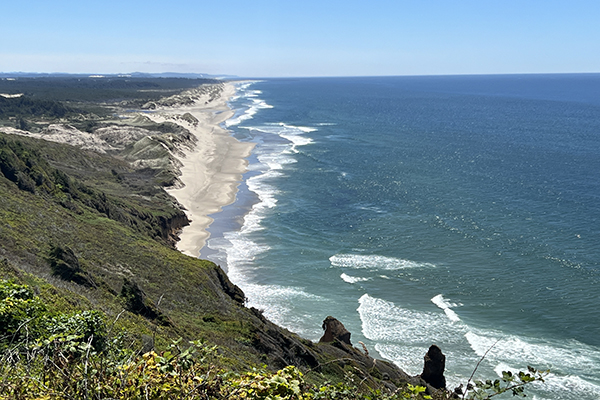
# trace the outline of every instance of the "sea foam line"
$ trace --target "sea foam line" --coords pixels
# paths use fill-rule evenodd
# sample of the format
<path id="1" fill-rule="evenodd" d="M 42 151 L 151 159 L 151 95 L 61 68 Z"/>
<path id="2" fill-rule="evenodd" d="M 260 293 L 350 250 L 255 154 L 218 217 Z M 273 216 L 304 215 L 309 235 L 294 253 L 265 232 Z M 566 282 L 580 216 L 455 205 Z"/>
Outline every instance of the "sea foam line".
<path id="1" fill-rule="evenodd" d="M 372 279 L 373 278 L 367 277 L 358 277 L 350 276 L 345 273 L 341 273 L 340 278 L 344 281 L 348 283 L 355 283 L 364 281 L 368 281 Z"/>
<path id="2" fill-rule="evenodd" d="M 260 237 L 256 233 L 263 229 L 262 220 L 277 206 L 279 192 L 273 181 L 282 176 L 287 166 L 296 162 L 294 155 L 297 147 L 312 143 L 312 139 L 301 136 L 317 129 L 306 127 L 298 127 L 283 123 L 259 125 L 247 125 L 261 109 L 273 108 L 259 97 L 260 91 L 250 89 L 252 82 L 238 86 L 239 95 L 236 101 L 241 102 L 246 109 L 241 115 L 227 121 L 227 127 L 235 127 L 249 131 L 251 140 L 257 143 L 253 152 L 254 159 L 248 167 L 251 177 L 246 179 L 247 189 L 255 194 L 258 200 L 244 217 L 241 228 L 236 231 L 224 232 L 222 240 L 211 241 L 211 248 L 225 254 L 229 278 L 243 290 L 248 300 L 248 306 L 255 307 L 263 311 L 264 315 L 272 321 L 309 338 L 317 338 L 321 334 L 320 321 L 307 325 L 306 320 L 315 317 L 307 315 L 299 315 L 293 304 L 309 302 L 314 303 L 312 308 L 321 308 L 320 304 L 325 300 L 321 297 L 311 294 L 301 288 L 259 284 L 254 279 L 257 269 L 254 262 L 257 257 L 270 250 L 269 246 L 261 242 Z"/>
<path id="3" fill-rule="evenodd" d="M 259 126 L 243 126 L 242 128 L 252 131 L 275 135 L 285 139 L 291 144 L 283 153 L 298 153 L 298 147 L 308 145 L 314 143 L 313 139 L 309 137 L 303 136 L 304 134 L 316 131 L 318 129 L 300 126 L 295 126 L 283 123 L 278 123 L 276 124 L 267 124 Z"/>
<path id="4" fill-rule="evenodd" d="M 506 335 L 499 332 L 472 329 L 464 335 L 474 352 L 481 356 L 487 352 L 486 357 L 513 365 L 520 362 L 524 359 L 529 363 L 544 368 L 556 369 L 562 367 L 565 374 L 567 370 L 576 370 L 587 371 L 595 375 L 600 374 L 600 349 L 575 341 L 561 342 L 544 339 L 525 338 L 514 335 Z"/>
<path id="5" fill-rule="evenodd" d="M 401 259 L 376 255 L 343 254 L 337 254 L 329 258 L 331 266 L 355 269 L 391 270 L 397 270 L 409 268 L 431 268 L 436 266 L 434 264 L 426 263 L 422 263 Z"/>
<path id="6" fill-rule="evenodd" d="M 240 101 L 244 99 L 249 101 L 244 102 L 243 106 L 246 110 L 240 115 L 225 121 L 225 126 L 227 128 L 238 125 L 244 121 L 252 119 L 257 112 L 262 109 L 274 108 L 258 97 L 261 93 L 261 91 L 248 89 L 251 85 L 261 81 L 250 81 L 248 82 L 243 82 L 236 86 L 236 94 L 230 101 L 230 106 L 233 101 Z"/>

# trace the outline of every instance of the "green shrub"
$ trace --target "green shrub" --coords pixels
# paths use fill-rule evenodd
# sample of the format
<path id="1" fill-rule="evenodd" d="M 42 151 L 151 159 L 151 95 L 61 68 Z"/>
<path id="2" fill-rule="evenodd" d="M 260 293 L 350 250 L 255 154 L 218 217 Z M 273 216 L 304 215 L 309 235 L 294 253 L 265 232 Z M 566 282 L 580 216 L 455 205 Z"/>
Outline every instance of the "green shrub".
<path id="1" fill-rule="evenodd" d="M 44 306 L 34 294 L 33 290 L 27 286 L 13 283 L 9 281 L 0 281 L 0 350 L 9 345 L 19 343 L 30 337 L 37 337 L 42 329 L 42 321 L 46 310 Z"/>
<path id="2" fill-rule="evenodd" d="M 90 345 L 97 351 L 101 351 L 104 347 L 106 332 L 106 327 L 102 313 L 98 311 L 86 311 L 52 316 L 30 287 L 3 280 L 5 281 L 0 281 L 0 349 L 5 349 L 10 346 L 14 348 L 26 348 L 34 344 L 38 349 L 45 346 L 49 348 L 57 342 L 63 343 L 68 342 L 73 349 L 85 343 Z"/>
<path id="3" fill-rule="evenodd" d="M 50 319 L 47 323 L 47 330 L 50 335 L 49 338 L 56 337 L 70 337 L 74 343 L 88 343 L 97 351 L 102 351 L 105 345 L 106 325 L 104 321 L 104 317 L 102 313 L 98 311 L 83 311 L 83 312 L 57 316 Z"/>
<path id="4" fill-rule="evenodd" d="M 309 399 L 313 398 L 312 393 L 306 390 L 302 373 L 295 366 L 288 366 L 274 374 L 270 374 L 265 372 L 249 372 L 244 374 L 237 379 L 232 380 L 228 389 L 227 398 L 232 399 L 266 400 L 277 399 L 292 399 L 296 400 Z"/>

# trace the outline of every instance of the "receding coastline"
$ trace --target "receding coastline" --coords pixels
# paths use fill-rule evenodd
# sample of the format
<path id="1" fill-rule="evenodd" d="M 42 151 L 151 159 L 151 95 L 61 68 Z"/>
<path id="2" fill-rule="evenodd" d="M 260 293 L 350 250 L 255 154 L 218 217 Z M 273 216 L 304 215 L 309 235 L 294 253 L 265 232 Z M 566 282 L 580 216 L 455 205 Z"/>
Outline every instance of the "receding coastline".
<path id="1" fill-rule="evenodd" d="M 198 257 L 209 236 L 207 229 L 213 220 L 209 215 L 219 212 L 223 207 L 235 201 L 238 186 L 247 167 L 247 159 L 255 144 L 238 142 L 221 124 L 235 114 L 226 104 L 236 91 L 234 82 L 211 81 L 195 88 L 190 88 L 175 94 L 135 105 L 128 105 L 118 110 L 119 118 L 107 117 L 108 129 L 94 123 L 94 133 L 82 126 L 54 122 L 33 132 L 8 126 L 0 126 L 2 132 L 69 144 L 103 153 L 124 151 L 123 156 L 141 168 L 147 167 L 157 170 L 169 170 L 177 177 L 169 183 L 165 182 L 165 190 L 184 207 L 187 218 L 191 221 L 178 235 L 177 249 L 190 256 Z M 181 139 L 170 135 L 157 140 L 147 129 L 162 125 L 177 124 L 192 137 Z M 26 124 L 36 126 L 40 124 Z"/>
<path id="2" fill-rule="evenodd" d="M 235 114 L 226 103 L 236 92 L 234 83 L 226 82 L 218 94 L 210 99 L 203 97 L 196 99 L 192 105 L 181 105 L 161 107 L 148 116 L 156 122 L 172 121 L 185 127 L 197 138 L 195 147 L 183 149 L 179 157 L 181 174 L 179 178 L 180 185 L 168 188 L 167 192 L 177 199 L 184 207 L 191 224 L 183 228 L 179 236 L 178 249 L 187 255 L 198 257 L 209 236 L 207 229 L 213 220 L 209 215 L 219 212 L 221 208 L 234 202 L 238 188 L 248 164 L 246 160 L 254 147 L 254 143 L 243 143 L 234 138 L 221 124 Z M 194 119 L 180 117 L 187 114 L 191 115 Z"/>
<path id="3" fill-rule="evenodd" d="M 2 361 L 1 398 L 34 398 L 58 395 L 67 398 L 118 397 L 138 398 L 156 389 L 166 397 L 180 396 L 183 381 L 189 398 L 245 398 L 255 391 L 255 383 L 293 378 L 295 394 L 302 390 L 310 397 L 325 397 L 342 389 L 354 399 L 386 399 L 409 394 L 408 384 L 425 386 L 428 393 L 441 393 L 426 380 L 426 367 L 422 375 L 411 377 L 390 362 L 373 359 L 364 343 L 361 349 L 352 345 L 350 334 L 336 318 L 326 317 L 326 332 L 316 344 L 270 322 L 260 310 L 247 305 L 244 293 L 234 285 L 218 265 L 176 251 L 174 237 L 188 221 L 178 203 L 163 190 L 167 187 L 182 188 L 185 166 L 205 165 L 180 161 L 206 155 L 212 174 L 241 178 L 241 174 L 229 170 L 246 167 L 244 157 L 230 157 L 239 142 L 224 141 L 231 146 L 219 147 L 214 139 L 203 144 L 201 139 L 216 137 L 220 122 L 233 114 L 217 104 L 227 100 L 224 82 L 215 82 L 166 98 L 80 105 L 89 108 L 107 108 L 100 116 L 84 110 L 66 107 L 58 101 L 27 100 L 42 107 L 32 108 L 26 103 L 15 103 L 0 132 L 0 286 L 4 286 L 10 324 L 0 324 L 0 342 Z M 215 179 L 204 185 L 204 190 L 215 190 L 210 182 L 220 182 L 230 189 L 221 198 L 234 201 L 238 180 Z M 202 369 L 184 376 L 180 370 L 167 372 L 161 367 L 180 368 L 179 360 Z M 192 134 L 185 126 L 195 127 L 212 123 L 207 136 Z M 12 307 L 25 298 L 34 305 L 27 309 Z M 180 351 L 190 340 L 200 353 Z M 111 347 L 105 352 L 93 343 L 95 338 Z M 147 371 L 154 371 L 166 384 L 148 378 Z M 190 174 L 191 178 L 204 179 L 209 175 Z M 208 113 L 193 114 L 197 106 Z M 172 362 L 164 360 L 176 349 Z M 221 129 L 218 134 L 231 139 L 228 133 Z M 54 363 L 56 354 L 65 362 Z M 144 81 L 131 83 L 134 88 Z M 276 392 L 270 385 L 268 394 Z"/>

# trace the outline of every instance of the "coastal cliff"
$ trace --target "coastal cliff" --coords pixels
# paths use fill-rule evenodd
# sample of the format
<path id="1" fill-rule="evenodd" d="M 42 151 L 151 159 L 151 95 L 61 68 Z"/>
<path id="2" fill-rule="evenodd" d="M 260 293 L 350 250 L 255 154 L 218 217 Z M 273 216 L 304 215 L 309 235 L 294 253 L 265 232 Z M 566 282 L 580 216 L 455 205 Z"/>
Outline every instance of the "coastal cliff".
<path id="1" fill-rule="evenodd" d="M 183 125 L 137 117 L 126 122 L 88 119 L 89 133 L 67 120 L 51 123 L 34 122 L 41 128 L 32 131 L 6 126 L 0 136 L 0 278 L 32 287 L 42 301 L 53 313 L 98 310 L 113 330 L 124 332 L 135 351 L 164 350 L 174 339 L 201 340 L 219 346 L 221 365 L 233 371 L 243 371 L 265 364 L 272 372 L 292 365 L 303 371 L 310 382 L 341 382 L 351 378 L 365 390 L 385 390 L 391 393 L 409 384 L 426 386 L 431 394 L 436 390 L 420 377 L 411 377 L 391 363 L 370 357 L 366 348 L 359 350 L 350 343 L 350 333 L 340 336 L 327 331 L 321 343 L 314 343 L 269 322 L 258 309 L 245 307 L 245 294 L 232 283 L 218 265 L 183 254 L 175 248 L 181 229 L 190 223 L 186 210 L 165 191 L 166 187 L 178 185 L 181 174 L 176 154 L 197 145 L 194 137 Z M 143 103 L 149 109 L 187 103 L 185 98 L 177 96 Z M 193 101 L 208 93 L 207 103 L 215 99 L 222 87 L 218 85 L 211 90 L 195 92 Z M 186 124 L 197 125 L 196 117 L 186 116 Z"/>
<path id="2" fill-rule="evenodd" d="M 408 382 L 425 385 L 424 381 L 409 376 L 390 363 L 374 359 L 345 342 L 335 339 L 322 343 L 312 343 L 268 321 L 259 310 L 246 308 L 244 293 L 231 283 L 221 268 L 213 263 L 186 256 L 173 248 L 173 234 L 188 222 L 186 216 L 168 196 L 154 195 L 151 202 L 128 187 L 126 170 L 117 176 L 111 172 L 114 166 L 124 166 L 109 157 L 71 148 L 67 145 L 40 141 L 36 139 L 11 137 L 0 134 L 2 169 L 0 180 L 1 225 L 0 236 L 1 277 L 34 286 L 46 303 L 69 309 L 99 309 L 111 320 L 119 316 L 119 325 L 130 329 L 131 338 L 142 347 L 143 337 L 154 337 L 152 346 L 159 348 L 171 338 L 205 339 L 220 346 L 234 369 L 240 370 L 264 363 L 274 370 L 293 365 L 330 379 L 334 377 L 341 379 L 350 365 L 362 379 L 395 387 Z M 89 161 L 85 170 L 79 165 L 77 175 L 95 177 L 90 183 L 63 172 L 69 163 L 59 155 L 79 155 Z M 123 293 L 134 293 L 135 300 L 126 301 Z M 98 189 L 105 184 L 112 189 L 110 194 Z M 141 186 L 138 190 L 158 190 Z M 39 171 L 27 165 L 40 166 Z"/>

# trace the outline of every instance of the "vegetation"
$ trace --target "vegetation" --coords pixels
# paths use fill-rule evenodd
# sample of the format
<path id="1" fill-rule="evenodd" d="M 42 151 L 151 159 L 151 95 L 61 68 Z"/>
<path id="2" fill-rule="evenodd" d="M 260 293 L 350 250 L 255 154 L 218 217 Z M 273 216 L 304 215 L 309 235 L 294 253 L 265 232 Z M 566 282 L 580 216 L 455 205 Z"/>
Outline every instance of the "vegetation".
<path id="1" fill-rule="evenodd" d="M 139 231 L 144 231 L 151 236 L 168 240 L 171 233 L 167 228 L 169 219 L 177 219 L 184 221 L 185 217 L 182 211 L 174 206 L 169 207 L 161 204 L 153 209 L 149 209 L 148 203 L 144 206 L 134 201 L 128 200 L 126 196 L 116 196 L 108 194 L 101 190 L 85 184 L 81 180 L 71 177 L 59 169 L 52 167 L 46 157 L 50 159 L 51 155 L 42 156 L 41 148 L 37 146 L 26 146 L 23 140 L 13 140 L 0 136 L 0 172 L 9 180 L 17 184 L 20 189 L 43 197 L 79 215 L 84 215 L 86 210 L 94 210 L 109 219 L 123 223 Z M 103 177 L 98 177 L 97 185 L 107 180 L 114 181 L 127 179 L 112 167 L 109 174 L 105 172 Z M 57 146 L 57 150 L 67 150 Z"/>
<path id="2" fill-rule="evenodd" d="M 0 399 L 54 398 L 59 399 L 170 399 L 175 398 L 206 399 L 305 399 L 341 400 L 362 399 L 368 400 L 417 399 L 432 399 L 424 387 L 407 384 L 389 393 L 377 389 L 361 390 L 347 381 L 334 384 L 327 382 L 321 385 L 309 384 L 298 367 L 288 366 L 274 373 L 263 367 L 240 373 L 233 372 L 223 367 L 217 346 L 201 341 L 191 341 L 184 347 L 181 339 L 172 342 L 165 351 L 158 353 L 153 350 L 140 354 L 127 345 L 126 333 L 108 334 L 104 315 L 96 311 L 53 315 L 46 309 L 28 286 L 2 281 L 0 285 L 0 345 L 2 349 L 0 372 Z M 510 392 L 514 395 L 522 394 L 524 385 L 537 380 L 543 381 L 543 374 L 530 368 L 530 373 L 513 374 L 506 372 L 501 380 L 476 383 L 476 387 L 470 389 L 469 399 L 488 399 L 498 394 Z M 438 399 L 448 398 L 448 393 L 436 393 Z"/>
<path id="3" fill-rule="evenodd" d="M 0 78 L 0 94 L 15 95 L 23 95 L 19 97 L 0 97 L 0 126 L 8 126 L 27 131 L 38 131 L 50 123 L 67 120 L 82 130 L 89 132 L 99 121 L 114 121 L 117 110 L 130 109 L 138 109 L 148 102 L 156 101 L 166 96 L 174 95 L 186 89 L 196 88 L 204 84 L 213 84 L 219 81 L 210 79 L 164 78 L 142 77 L 110 76 L 99 78 L 81 76 L 47 76 L 29 77 L 22 76 L 10 79 Z"/>
<path id="4" fill-rule="evenodd" d="M 51 100 L 40 100 L 24 96 L 13 98 L 7 98 L 0 96 L 0 119 L 7 119 L 11 117 L 33 117 L 63 118 L 66 116 L 75 112 L 72 108 L 66 106 L 59 102 Z"/>
<path id="5" fill-rule="evenodd" d="M 46 308 L 30 287 L 3 280 L 0 284 L 0 345 L 3 350 L 0 371 L 0 398 L 21 399 L 44 397 L 51 398 L 101 399 L 106 398 L 137 399 L 142 398 L 216 398 L 253 399 L 282 398 L 296 399 L 367 398 L 357 394 L 356 389 L 342 384 L 335 386 L 324 385 L 318 388 L 307 383 L 299 369 L 293 366 L 288 366 L 276 372 L 261 368 L 241 373 L 234 373 L 224 368 L 216 346 L 200 341 L 192 341 L 183 347 L 181 339 L 172 342 L 165 351 L 156 354 L 154 350 L 141 354 L 127 345 L 127 333 L 108 334 L 104 315 L 96 311 L 54 314 Z M 417 392 L 418 388 L 410 386 L 402 394 Z M 386 398 L 374 391 L 376 398 Z"/>
<path id="6" fill-rule="evenodd" d="M 62 102 L 78 102 L 103 103 L 117 102 L 125 100 L 134 100 L 138 102 L 145 102 L 178 93 L 185 89 L 194 88 L 204 84 L 218 82 L 212 79 L 161 78 L 143 77 L 145 78 L 110 76 L 103 78 L 97 78 L 64 76 L 62 77 L 18 77 L 11 80 L 0 79 L 0 93 L 13 94 L 23 93 L 30 97 L 43 100 L 50 100 Z"/>

